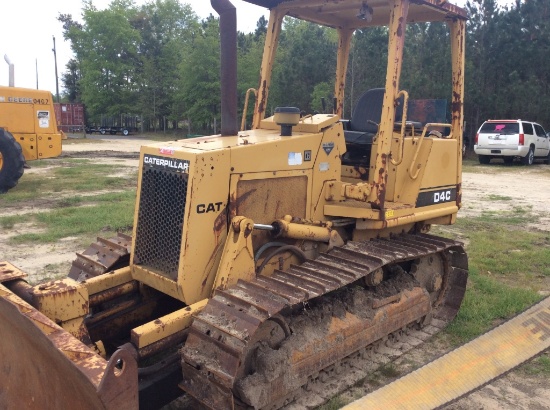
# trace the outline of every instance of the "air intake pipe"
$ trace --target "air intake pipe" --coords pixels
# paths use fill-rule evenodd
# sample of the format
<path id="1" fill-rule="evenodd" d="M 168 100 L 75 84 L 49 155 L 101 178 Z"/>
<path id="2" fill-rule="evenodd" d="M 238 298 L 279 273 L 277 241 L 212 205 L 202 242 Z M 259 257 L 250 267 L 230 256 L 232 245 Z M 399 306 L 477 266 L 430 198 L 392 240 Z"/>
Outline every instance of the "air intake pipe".
<path id="1" fill-rule="evenodd" d="M 236 10 L 232 3 L 228 0 L 211 0 L 211 4 L 214 9 L 220 16 L 220 32 L 221 54 L 221 135 L 226 136 L 237 135 L 238 130 L 237 107 L 237 39 Z"/>
<path id="2" fill-rule="evenodd" d="M 4 58 L 6 62 L 9 66 L 9 87 L 14 87 L 14 65 L 6 54 L 5 53 Z"/>

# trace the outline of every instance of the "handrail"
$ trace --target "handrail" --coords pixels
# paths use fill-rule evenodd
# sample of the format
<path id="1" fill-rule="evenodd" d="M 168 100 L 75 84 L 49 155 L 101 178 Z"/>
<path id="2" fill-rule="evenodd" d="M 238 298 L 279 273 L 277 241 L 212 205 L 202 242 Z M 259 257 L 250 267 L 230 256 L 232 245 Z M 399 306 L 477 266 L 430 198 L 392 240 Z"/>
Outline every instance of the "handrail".
<path id="1" fill-rule="evenodd" d="M 254 92 L 255 98 L 257 98 L 258 91 L 257 90 L 253 88 L 249 88 L 246 93 L 244 106 L 241 124 L 241 128 L 240 131 L 245 131 L 246 123 L 246 118 L 248 105 L 250 92 Z"/>
<path id="2" fill-rule="evenodd" d="M 439 127 L 452 128 L 452 124 L 438 123 L 427 123 L 424 127 L 423 131 L 420 137 L 416 140 L 415 142 L 413 138 L 413 143 L 418 143 L 416 151 L 414 155 L 410 166 L 408 170 L 410 178 L 414 180 L 417 178 L 420 171 L 420 166 L 417 167 L 417 170 L 413 177 L 412 170 L 414 166 L 423 141 L 426 135 L 428 128 Z"/>
<path id="3" fill-rule="evenodd" d="M 401 89 L 397 95 L 396 101 L 402 94 L 404 98 L 403 104 L 404 104 L 402 117 L 401 120 L 401 134 L 400 132 L 401 143 L 398 151 L 399 155 L 398 160 L 394 160 L 392 154 L 391 163 L 395 166 L 402 164 L 403 159 L 404 145 L 404 141 L 406 126 L 408 103 L 409 96 L 407 91 Z"/>

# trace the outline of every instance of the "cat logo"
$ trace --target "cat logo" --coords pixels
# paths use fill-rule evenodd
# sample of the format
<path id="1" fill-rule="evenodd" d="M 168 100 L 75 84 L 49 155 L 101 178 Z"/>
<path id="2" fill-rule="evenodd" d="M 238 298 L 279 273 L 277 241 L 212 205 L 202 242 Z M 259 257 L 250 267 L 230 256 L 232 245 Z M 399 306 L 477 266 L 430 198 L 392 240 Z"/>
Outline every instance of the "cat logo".
<path id="1" fill-rule="evenodd" d="M 198 204 L 196 209 L 198 214 L 202 214 L 212 212 L 220 211 L 223 202 L 215 202 L 217 203 L 202 204 Z"/>

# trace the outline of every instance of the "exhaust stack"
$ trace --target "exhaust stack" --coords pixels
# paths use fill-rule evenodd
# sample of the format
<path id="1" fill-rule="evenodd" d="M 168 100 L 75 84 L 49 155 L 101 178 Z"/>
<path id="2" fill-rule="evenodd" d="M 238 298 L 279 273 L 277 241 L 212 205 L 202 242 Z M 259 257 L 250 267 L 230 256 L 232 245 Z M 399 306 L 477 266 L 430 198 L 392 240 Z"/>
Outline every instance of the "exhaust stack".
<path id="1" fill-rule="evenodd" d="M 232 3 L 228 0 L 211 0 L 211 4 L 214 9 L 220 16 L 221 67 L 221 135 L 226 136 L 237 135 L 238 131 L 237 108 L 237 41 L 236 10 Z"/>
<path id="2" fill-rule="evenodd" d="M 14 65 L 6 54 L 4 55 L 4 59 L 9 66 L 9 87 L 14 87 Z"/>

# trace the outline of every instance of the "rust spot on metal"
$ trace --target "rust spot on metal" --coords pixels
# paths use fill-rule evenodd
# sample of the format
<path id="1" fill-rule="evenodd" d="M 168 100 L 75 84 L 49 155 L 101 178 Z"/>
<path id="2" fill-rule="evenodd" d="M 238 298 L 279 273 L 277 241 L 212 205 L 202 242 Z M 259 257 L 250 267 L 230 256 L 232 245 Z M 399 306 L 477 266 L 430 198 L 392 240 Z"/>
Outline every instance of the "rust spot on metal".
<path id="1" fill-rule="evenodd" d="M 368 181 L 369 179 L 369 171 L 367 168 L 363 167 L 356 166 L 352 168 L 359 174 L 359 179 L 362 181 Z"/>
<path id="2" fill-rule="evenodd" d="M 165 352 L 172 347 L 182 343 L 187 339 L 188 329 L 184 329 L 177 332 L 159 340 L 158 341 L 139 349 L 137 352 L 139 359 L 144 359 L 160 353 Z M 166 366 L 170 365 L 168 363 Z"/>
<path id="3" fill-rule="evenodd" d="M 214 223 L 213 231 L 216 239 L 216 246 L 219 242 L 219 238 L 221 234 L 224 230 L 226 230 L 228 215 L 228 206 L 226 206 L 220 213 L 215 220 Z"/>
<path id="4" fill-rule="evenodd" d="M 137 281 L 132 281 L 108 289 L 104 291 L 89 296 L 89 306 L 95 306 L 100 304 L 117 298 L 124 295 L 131 293 L 137 293 L 139 288 Z"/>
<path id="5" fill-rule="evenodd" d="M 256 188 L 249 191 L 244 193 L 240 196 L 237 199 L 234 193 L 230 198 L 229 211 L 229 218 L 231 219 L 235 216 L 237 215 L 239 207 L 240 207 L 243 202 L 247 200 L 249 196 L 256 192 Z"/>
<path id="6" fill-rule="evenodd" d="M 267 101 L 267 84 L 266 80 L 263 80 L 262 82 L 261 91 L 262 89 L 262 94 L 259 101 L 258 107 L 258 111 L 261 115 L 265 110 L 265 105 Z"/>
<path id="7" fill-rule="evenodd" d="M 387 158 L 387 154 L 384 153 L 380 155 L 382 165 L 379 170 L 378 179 L 375 184 L 377 188 L 377 199 L 373 205 L 374 206 L 379 209 L 385 208 L 384 207 L 386 191 L 387 174 L 386 170 Z"/>
<path id="8" fill-rule="evenodd" d="M 399 21 L 399 25 L 396 33 L 398 37 L 402 37 L 403 35 L 403 25 L 404 19 L 405 18 L 401 17 L 397 20 Z"/>
<path id="9" fill-rule="evenodd" d="M 82 323 L 79 328 L 78 330 L 73 333 L 72 333 L 74 337 L 81 341 L 83 343 L 87 345 L 91 345 L 92 342 L 88 331 L 86 326 Z"/>
<path id="10" fill-rule="evenodd" d="M 454 115 L 454 113 L 460 112 L 462 106 L 462 102 L 460 96 L 460 94 L 456 92 L 453 92 L 453 100 L 451 105 L 451 109 Z"/>
<path id="11" fill-rule="evenodd" d="M 245 229 L 244 236 L 246 238 L 248 238 L 252 232 L 253 231 L 253 227 L 249 224 L 248 223 Z"/>

